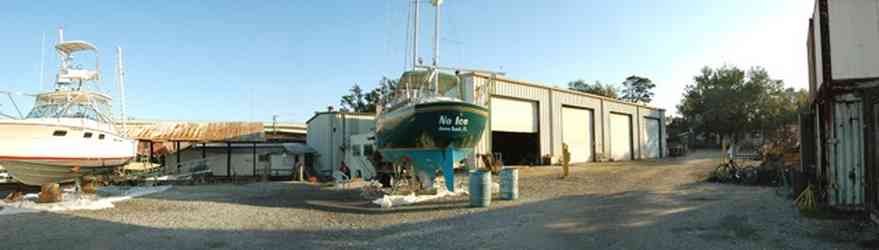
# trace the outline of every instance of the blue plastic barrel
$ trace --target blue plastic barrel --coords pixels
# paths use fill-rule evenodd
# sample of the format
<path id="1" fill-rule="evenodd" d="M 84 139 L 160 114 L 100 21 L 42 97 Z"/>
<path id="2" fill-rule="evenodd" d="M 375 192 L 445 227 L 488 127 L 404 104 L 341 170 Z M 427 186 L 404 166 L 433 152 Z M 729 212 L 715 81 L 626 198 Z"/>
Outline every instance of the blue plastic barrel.
<path id="1" fill-rule="evenodd" d="M 469 183 L 468 188 L 470 200 L 470 207 L 486 207 L 490 206 L 492 196 L 491 195 L 491 187 L 492 183 L 491 178 L 491 173 L 487 171 L 481 170 L 474 170 L 469 172 Z"/>
<path id="2" fill-rule="evenodd" d="M 500 173 L 500 187 L 501 199 L 508 200 L 513 200 L 518 199 L 519 194 L 518 189 L 518 169 L 514 168 L 503 168 Z"/>

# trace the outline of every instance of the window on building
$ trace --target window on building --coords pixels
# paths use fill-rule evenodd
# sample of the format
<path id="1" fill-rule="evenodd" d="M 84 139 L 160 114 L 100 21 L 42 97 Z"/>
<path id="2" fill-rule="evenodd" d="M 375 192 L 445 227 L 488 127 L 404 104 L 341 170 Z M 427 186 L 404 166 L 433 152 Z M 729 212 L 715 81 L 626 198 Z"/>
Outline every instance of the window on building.
<path id="1" fill-rule="evenodd" d="M 66 130 L 57 130 L 53 132 L 53 136 L 66 136 L 67 132 Z"/>
<path id="2" fill-rule="evenodd" d="M 363 152 L 364 156 L 371 156 L 374 152 L 373 145 L 364 145 Z"/>
<path id="3" fill-rule="evenodd" d="M 93 133 L 89 132 L 85 132 L 83 135 L 84 138 L 91 138 L 93 135 Z"/>
<path id="4" fill-rule="evenodd" d="M 352 155 L 355 156 L 361 156 L 361 145 L 352 145 L 351 151 L 352 149 Z"/>
<path id="5" fill-rule="evenodd" d="M 105 139 L 105 135 L 104 134 L 100 134 L 98 138 L 100 139 L 98 140 L 104 140 Z"/>

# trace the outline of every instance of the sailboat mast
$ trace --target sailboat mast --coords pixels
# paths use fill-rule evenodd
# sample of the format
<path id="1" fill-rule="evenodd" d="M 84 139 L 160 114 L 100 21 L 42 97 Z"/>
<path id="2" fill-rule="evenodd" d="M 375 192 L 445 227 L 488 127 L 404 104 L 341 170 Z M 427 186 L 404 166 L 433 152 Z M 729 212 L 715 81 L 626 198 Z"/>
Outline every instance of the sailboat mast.
<path id="1" fill-rule="evenodd" d="M 120 92 L 122 128 L 126 129 L 127 125 L 126 104 L 126 100 L 124 82 L 124 77 L 123 56 L 123 52 L 121 47 L 117 47 L 117 72 L 116 72 L 119 91 Z"/>
<path id="2" fill-rule="evenodd" d="M 433 61 L 433 66 L 436 67 L 439 65 L 439 38 L 440 20 L 440 16 L 441 10 L 440 6 L 443 1 L 441 0 L 433 0 L 433 4 L 435 7 L 435 20 L 434 24 L 435 24 L 433 47 L 433 52 L 434 56 Z"/>
<path id="3" fill-rule="evenodd" d="M 433 0 L 432 2 L 435 8 L 435 22 L 434 20 L 435 27 L 434 31 L 433 52 L 434 56 L 433 61 L 433 66 L 434 76 L 433 83 L 434 87 L 435 95 L 439 95 L 439 89 L 438 85 L 439 77 L 438 67 L 439 61 L 439 40 L 440 18 L 440 6 L 443 1 L 441 0 Z"/>
<path id="4" fill-rule="evenodd" d="M 413 39 L 412 56 L 413 54 L 412 61 L 412 69 L 415 70 L 418 63 L 418 45 L 419 23 L 419 18 L 420 0 L 414 0 L 414 14 Z"/>

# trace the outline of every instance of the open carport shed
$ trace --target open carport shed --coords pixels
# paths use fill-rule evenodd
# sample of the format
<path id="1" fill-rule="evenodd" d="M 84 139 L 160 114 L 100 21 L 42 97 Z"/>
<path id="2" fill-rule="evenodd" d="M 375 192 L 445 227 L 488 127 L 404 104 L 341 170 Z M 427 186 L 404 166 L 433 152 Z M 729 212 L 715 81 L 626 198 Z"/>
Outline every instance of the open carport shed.
<path id="1" fill-rule="evenodd" d="M 479 73 L 463 73 L 461 76 L 467 90 L 464 96 L 465 100 L 489 106 L 491 118 L 488 125 L 490 133 L 484 133 L 481 143 L 477 147 L 477 153 L 501 153 L 506 164 L 550 163 L 544 160 L 548 159 L 553 163 L 558 163 L 562 155 L 562 143 L 568 144 L 574 163 L 585 162 L 634 160 L 664 157 L 665 153 L 665 123 L 664 110 L 630 102 L 532 83 Z"/>
<path id="2" fill-rule="evenodd" d="M 180 166 L 184 157 L 181 156 L 183 150 L 200 143 L 201 158 L 206 159 L 209 152 L 207 144 L 219 145 L 225 159 L 222 162 L 223 166 L 211 166 L 214 171 L 214 176 L 233 176 L 233 173 L 244 171 L 234 171 L 233 152 L 240 155 L 242 150 L 250 152 L 243 153 L 249 156 L 251 165 L 246 167 L 252 168 L 252 175 L 256 176 L 258 145 L 266 142 L 263 123 L 241 122 L 211 122 L 205 123 L 183 122 L 160 122 L 156 123 L 130 123 L 125 130 L 130 138 L 138 140 L 138 155 L 147 156 L 150 162 L 157 161 L 156 156 L 172 156 L 170 157 L 161 157 L 159 161 L 163 168 L 169 166 Z M 174 158 L 172 162 L 165 161 L 168 158 Z"/>

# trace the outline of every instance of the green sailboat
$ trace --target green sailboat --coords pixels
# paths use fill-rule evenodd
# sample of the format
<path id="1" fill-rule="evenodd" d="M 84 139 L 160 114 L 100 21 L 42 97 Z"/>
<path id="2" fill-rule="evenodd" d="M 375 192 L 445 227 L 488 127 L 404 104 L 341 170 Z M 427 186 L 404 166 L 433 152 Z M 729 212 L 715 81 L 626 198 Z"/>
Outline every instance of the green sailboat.
<path id="1" fill-rule="evenodd" d="M 454 191 L 454 164 L 472 155 L 474 148 L 481 138 L 488 118 L 488 109 L 483 106 L 463 101 L 459 98 L 463 92 L 460 81 L 456 75 L 445 73 L 435 69 L 417 70 L 405 72 L 401 78 L 400 85 L 403 90 L 398 92 L 393 104 L 378 114 L 377 120 L 376 143 L 378 150 L 385 161 L 411 163 L 417 175 L 431 178 L 438 171 L 442 172 L 448 191 Z M 432 85 L 430 79 L 434 80 Z"/>
<path id="2" fill-rule="evenodd" d="M 472 155 L 483 134 L 489 114 L 488 109 L 472 100 L 467 102 L 465 96 L 473 96 L 473 86 L 466 87 L 458 76 L 459 71 L 469 71 L 493 74 L 503 74 L 493 72 L 444 68 L 439 67 L 439 20 L 441 0 L 431 0 L 432 4 L 435 8 L 435 30 L 433 39 L 434 51 L 433 64 L 429 66 L 421 65 L 418 55 L 419 0 L 414 0 L 414 20 L 412 42 L 412 69 L 403 73 L 396 89 L 391 95 L 383 97 L 383 104 L 378 107 L 375 142 L 383 162 L 387 163 L 409 165 L 418 177 L 422 178 L 422 184 L 431 184 L 437 172 L 442 172 L 448 191 L 454 191 L 454 164 Z M 431 189 L 433 185 L 424 185 Z"/>

